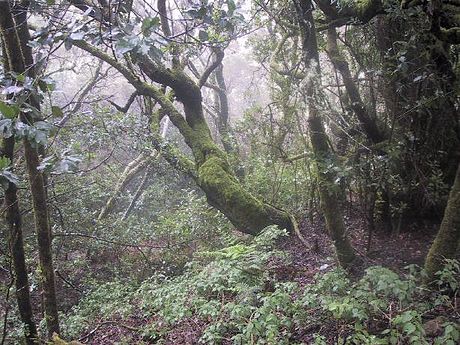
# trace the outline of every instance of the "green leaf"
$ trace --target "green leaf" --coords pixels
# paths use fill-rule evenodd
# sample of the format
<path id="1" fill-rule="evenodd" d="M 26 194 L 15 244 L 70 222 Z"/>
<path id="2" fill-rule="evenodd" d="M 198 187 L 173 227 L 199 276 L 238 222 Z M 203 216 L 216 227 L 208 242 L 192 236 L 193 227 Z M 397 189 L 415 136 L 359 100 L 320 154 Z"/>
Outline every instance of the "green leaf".
<path id="1" fill-rule="evenodd" d="M 52 115 L 56 117 L 61 117 L 63 116 L 63 112 L 61 108 L 57 106 L 52 106 L 51 109 Z"/>
<path id="2" fill-rule="evenodd" d="M 406 334 L 410 334 L 414 332 L 416 330 L 416 326 L 412 323 L 406 323 L 403 328 L 403 329 Z"/>
<path id="3" fill-rule="evenodd" d="M 138 42 L 139 42 L 137 38 L 133 37 L 133 38 L 128 37 L 124 37 L 124 38 L 119 39 L 116 44 L 116 53 L 119 55 L 123 55 L 133 50 L 137 46 Z"/>
<path id="4" fill-rule="evenodd" d="M 72 39 L 68 38 L 66 40 L 65 38 L 64 45 L 64 46 L 66 50 L 70 50 L 71 49 L 73 44 Z"/>
<path id="5" fill-rule="evenodd" d="M 53 79 L 49 78 L 41 78 L 38 83 L 38 85 L 41 91 L 44 92 L 49 92 L 54 91 L 56 87 L 55 82 Z"/>
<path id="6" fill-rule="evenodd" d="M 2 156 L 1 158 L 0 156 L 0 169 L 2 169 L 2 170 L 7 168 L 10 164 L 10 159 L 9 159 L 6 157 Z"/>
<path id="7" fill-rule="evenodd" d="M 4 117 L 9 119 L 13 119 L 17 117 L 20 111 L 19 108 L 19 106 L 15 105 L 10 105 L 0 101 L 0 112 Z"/>
<path id="8" fill-rule="evenodd" d="M 227 0 L 228 12 L 229 15 L 231 16 L 234 12 L 236 9 L 236 5 L 234 1 L 232 0 Z"/>
<path id="9" fill-rule="evenodd" d="M 141 26 L 141 30 L 144 35 L 148 35 L 150 34 L 152 30 L 156 29 L 160 24 L 160 18 L 158 17 L 154 17 L 152 18 L 148 18 L 144 19 Z"/>

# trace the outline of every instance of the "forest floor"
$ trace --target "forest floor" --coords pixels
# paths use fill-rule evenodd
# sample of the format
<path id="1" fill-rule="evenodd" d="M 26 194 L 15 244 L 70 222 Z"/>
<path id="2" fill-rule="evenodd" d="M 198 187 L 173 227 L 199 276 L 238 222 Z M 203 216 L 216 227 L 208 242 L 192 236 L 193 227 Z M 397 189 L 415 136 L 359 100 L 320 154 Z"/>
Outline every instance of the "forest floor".
<path id="1" fill-rule="evenodd" d="M 439 225 L 434 223 L 414 224 L 404 226 L 400 234 L 396 236 L 378 228 L 373 235 L 369 252 L 368 249 L 368 233 L 366 221 L 352 212 L 348 212 L 345 218 L 351 240 L 360 257 L 360 270 L 370 266 L 380 265 L 391 269 L 397 272 L 403 272 L 405 267 L 412 264 L 421 266 Z M 310 249 L 301 243 L 297 237 L 291 236 L 280 243 L 281 248 L 290 253 L 292 259 L 288 265 L 273 262 L 271 269 L 277 281 L 296 281 L 302 286 L 313 282 L 316 273 L 329 270 L 335 267 L 333 247 L 324 230 L 324 221 L 317 217 L 312 221 L 306 219 L 300 222 L 300 229 L 304 237 L 311 245 Z M 136 334 L 136 330 L 152 322 L 139 315 L 128 320 L 103 320 L 80 339 L 83 343 L 96 345 L 116 343 L 123 339 L 130 338 L 132 342 L 141 341 L 141 335 Z M 167 335 L 166 344 L 188 345 L 197 344 L 202 332 L 207 326 L 205 322 L 190 317 L 177 325 L 174 330 Z M 312 330 L 302 330 L 301 334 L 296 334 L 296 339 L 309 344 Z"/>

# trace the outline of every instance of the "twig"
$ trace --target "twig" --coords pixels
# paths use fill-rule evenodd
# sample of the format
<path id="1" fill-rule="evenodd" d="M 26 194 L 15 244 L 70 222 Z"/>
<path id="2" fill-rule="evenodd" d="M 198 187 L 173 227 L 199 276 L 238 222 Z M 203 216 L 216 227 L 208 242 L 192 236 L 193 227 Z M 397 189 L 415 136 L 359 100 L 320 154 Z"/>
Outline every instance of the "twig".
<path id="1" fill-rule="evenodd" d="M 61 278 L 64 282 L 74 289 L 80 293 L 84 293 L 85 292 L 76 286 L 71 282 L 67 279 L 56 269 L 55 272 L 57 276 Z"/>

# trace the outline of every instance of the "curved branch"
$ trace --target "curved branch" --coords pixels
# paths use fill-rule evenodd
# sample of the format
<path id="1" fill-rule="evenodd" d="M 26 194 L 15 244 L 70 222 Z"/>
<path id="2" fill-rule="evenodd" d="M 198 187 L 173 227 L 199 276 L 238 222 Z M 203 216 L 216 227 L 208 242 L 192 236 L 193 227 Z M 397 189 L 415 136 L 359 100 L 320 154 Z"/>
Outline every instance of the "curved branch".
<path id="1" fill-rule="evenodd" d="M 122 107 L 118 105 L 112 101 L 108 100 L 108 102 L 112 105 L 120 112 L 124 113 L 128 112 L 129 109 L 132 104 L 137 96 L 138 96 L 138 92 L 136 90 L 129 98 L 126 103 L 125 106 Z"/>
<path id="2" fill-rule="evenodd" d="M 198 85 L 200 89 L 203 85 L 205 85 L 211 73 L 221 64 L 224 57 L 224 53 L 223 50 L 219 49 L 215 49 L 214 52 L 216 56 L 213 62 L 210 66 L 207 67 L 202 76 L 201 75 Z"/>

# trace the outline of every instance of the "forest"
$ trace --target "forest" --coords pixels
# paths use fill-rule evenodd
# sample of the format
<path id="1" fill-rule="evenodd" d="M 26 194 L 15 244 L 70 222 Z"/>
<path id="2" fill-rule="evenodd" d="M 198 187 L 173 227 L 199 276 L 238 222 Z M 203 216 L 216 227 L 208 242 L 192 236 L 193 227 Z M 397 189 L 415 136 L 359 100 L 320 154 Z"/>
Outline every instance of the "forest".
<path id="1" fill-rule="evenodd" d="M 460 345 L 460 0 L 0 0 L 0 344 L 51 345 L 111 344 L 342 345 L 415 344 Z"/>

